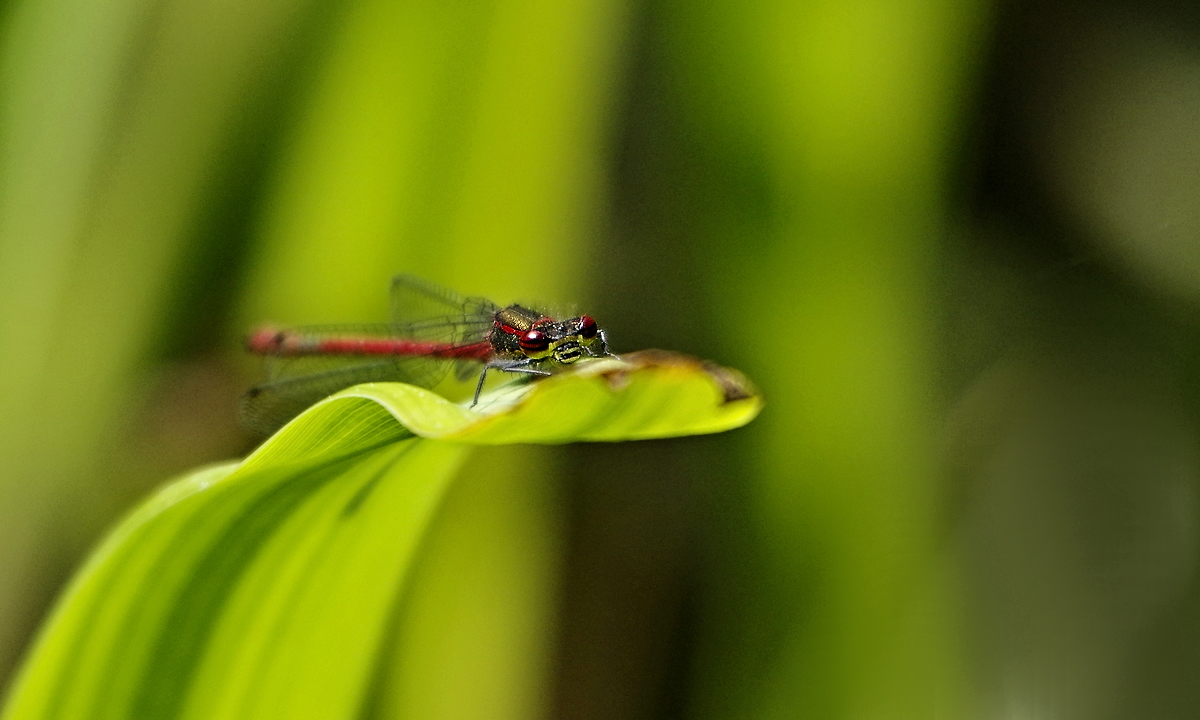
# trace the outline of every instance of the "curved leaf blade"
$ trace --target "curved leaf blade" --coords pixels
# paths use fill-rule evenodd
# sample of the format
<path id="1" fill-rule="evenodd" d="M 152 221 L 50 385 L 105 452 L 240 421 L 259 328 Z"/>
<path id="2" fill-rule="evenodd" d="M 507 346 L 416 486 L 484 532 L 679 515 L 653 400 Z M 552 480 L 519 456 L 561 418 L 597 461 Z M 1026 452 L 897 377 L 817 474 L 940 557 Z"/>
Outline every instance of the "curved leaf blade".
<path id="1" fill-rule="evenodd" d="M 171 485 L 128 518 L 95 555 L 62 600 L 15 687 L 5 718 L 332 717 L 352 715 L 368 678 L 386 618 L 435 504 L 464 454 L 463 446 L 411 438 L 347 455 L 335 451 L 305 463 L 248 463 L 203 471 Z"/>
<path id="2" fill-rule="evenodd" d="M 654 350 L 580 364 L 576 369 L 532 382 L 514 382 L 482 398 L 476 412 L 426 390 L 396 383 L 371 383 L 348 389 L 324 401 L 327 405 L 342 402 L 344 398 L 370 398 L 389 410 L 403 426 L 422 437 L 476 444 L 540 443 L 551 444 L 585 441 L 617 441 L 672 437 L 720 432 L 742 426 L 754 418 L 764 405 L 760 394 L 741 373 L 676 353 Z"/>
<path id="3" fill-rule="evenodd" d="M 763 401 L 741 375 L 689 358 L 655 351 L 586 365 L 538 382 L 508 385 L 487 397 L 477 412 L 410 385 L 378 384 L 354 387 L 308 409 L 241 463 L 203 468 L 165 487 L 123 522 L 98 549 L 61 600 L 20 676 L 3 718 L 321 718 L 354 716 L 379 688 L 371 688 L 390 636 L 388 626 L 433 512 L 472 444 L 558 443 L 576 440 L 615 440 L 715 432 L 745 424 L 760 410 Z"/>

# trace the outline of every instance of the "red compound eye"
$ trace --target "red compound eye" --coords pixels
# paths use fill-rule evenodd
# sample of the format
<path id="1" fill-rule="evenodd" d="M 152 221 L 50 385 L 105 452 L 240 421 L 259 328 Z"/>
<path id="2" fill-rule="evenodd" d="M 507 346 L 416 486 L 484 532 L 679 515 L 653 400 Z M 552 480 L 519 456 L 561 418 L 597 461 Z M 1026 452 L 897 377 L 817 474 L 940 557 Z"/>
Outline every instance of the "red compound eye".
<path id="1" fill-rule="evenodd" d="M 579 335 L 585 339 L 591 339 L 597 336 L 598 330 L 596 323 L 592 317 L 585 315 L 580 317 L 580 328 Z"/>
<path id="2" fill-rule="evenodd" d="M 549 339 L 542 331 L 534 329 L 527 332 L 519 338 L 519 344 L 520 348 L 527 353 L 536 353 L 546 351 L 549 347 Z"/>

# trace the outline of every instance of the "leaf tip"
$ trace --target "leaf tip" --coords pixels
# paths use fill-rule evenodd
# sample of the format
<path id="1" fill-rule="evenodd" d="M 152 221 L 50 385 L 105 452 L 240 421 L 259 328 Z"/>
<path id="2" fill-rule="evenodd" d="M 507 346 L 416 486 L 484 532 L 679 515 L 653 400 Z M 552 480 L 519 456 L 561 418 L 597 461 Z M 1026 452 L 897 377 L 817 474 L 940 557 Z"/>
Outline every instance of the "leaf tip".
<path id="1" fill-rule="evenodd" d="M 761 393 L 753 383 L 740 371 L 719 365 L 714 362 L 679 353 L 658 349 L 647 349 L 620 356 L 621 366 L 603 370 L 599 374 L 606 379 L 612 389 L 617 390 L 627 384 L 630 373 L 636 370 L 646 368 L 681 369 L 687 371 L 699 371 L 710 378 L 720 390 L 724 404 L 761 397 Z"/>

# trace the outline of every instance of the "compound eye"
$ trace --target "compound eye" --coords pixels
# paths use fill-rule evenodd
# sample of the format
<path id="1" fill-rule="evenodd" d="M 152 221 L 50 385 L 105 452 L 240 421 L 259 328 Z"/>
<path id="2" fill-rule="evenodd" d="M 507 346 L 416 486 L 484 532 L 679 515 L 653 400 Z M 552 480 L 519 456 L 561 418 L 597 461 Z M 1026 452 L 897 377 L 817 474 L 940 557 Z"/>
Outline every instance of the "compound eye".
<path id="1" fill-rule="evenodd" d="M 580 317 L 580 328 L 579 335 L 585 339 L 589 339 L 595 338 L 598 333 L 598 328 L 593 318 L 589 316 L 585 315 Z"/>
<path id="2" fill-rule="evenodd" d="M 533 329 L 522 335 L 519 340 L 519 345 L 522 350 L 527 353 L 540 353 L 548 350 L 550 342 L 545 333 L 540 330 Z"/>

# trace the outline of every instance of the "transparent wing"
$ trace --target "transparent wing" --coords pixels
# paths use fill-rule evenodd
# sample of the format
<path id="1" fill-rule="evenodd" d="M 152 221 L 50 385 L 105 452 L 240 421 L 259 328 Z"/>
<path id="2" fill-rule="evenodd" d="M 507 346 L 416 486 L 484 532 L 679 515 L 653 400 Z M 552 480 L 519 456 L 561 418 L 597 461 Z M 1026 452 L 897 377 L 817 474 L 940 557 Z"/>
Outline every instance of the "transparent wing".
<path id="1" fill-rule="evenodd" d="M 426 355 L 398 356 L 370 356 L 355 354 L 267 354 L 263 361 L 265 382 L 251 389 L 242 399 L 240 415 L 244 426 L 268 435 L 309 406 L 331 394 L 356 384 L 367 382 L 402 382 L 428 388 L 435 386 L 445 377 L 452 365 L 480 367 L 478 362 L 434 357 Z M 387 338 L 408 339 L 451 347 L 477 344 L 485 341 L 492 328 L 492 319 L 490 315 L 449 317 L 404 324 L 355 324 L 310 326 L 284 330 L 287 335 L 314 341 L 333 340 L 341 338 Z"/>
<path id="2" fill-rule="evenodd" d="M 402 357 L 350 355 L 301 355 L 297 356 L 267 356 L 263 362 L 265 383 L 275 383 L 324 375 L 332 371 L 341 371 L 360 366 L 369 366 L 381 363 L 389 363 L 395 368 L 393 377 L 387 379 L 431 388 L 444 378 L 450 366 L 456 362 L 467 362 L 424 356 L 406 356 Z M 362 380 L 354 380 L 348 375 L 351 380 L 345 387 L 358 382 L 372 382 L 380 380 L 372 377 Z"/>
<path id="3" fill-rule="evenodd" d="M 454 376 L 457 381 L 462 382 L 477 377 L 482 371 L 482 363 L 460 360 L 455 362 L 454 367 Z"/>
<path id="4" fill-rule="evenodd" d="M 391 306 L 393 323 L 399 327 L 421 328 L 442 323 L 456 325 L 464 323 L 471 325 L 478 322 L 485 322 L 489 328 L 496 312 L 500 310 L 499 306 L 485 298 L 465 297 L 420 278 L 409 275 L 399 275 L 393 278 L 391 290 Z M 453 338 L 448 341 L 464 342 L 467 338 Z"/>
<path id="5" fill-rule="evenodd" d="M 403 382 L 424 387 L 432 387 L 442 380 L 451 366 L 456 365 L 456 377 L 469 377 L 479 370 L 478 362 L 422 356 L 378 357 L 350 354 L 280 355 L 265 355 L 266 381 L 247 392 L 241 403 L 241 418 L 246 426 L 265 433 L 272 432 L 312 404 L 333 393 L 359 383 L 390 381 Z M 400 275 L 393 279 L 391 293 L 393 323 L 312 326 L 287 329 L 286 334 L 316 341 L 343 338 L 383 338 L 406 339 L 455 347 L 484 343 L 492 331 L 495 313 L 501 308 L 485 298 L 464 297 L 414 276 Z"/>
<path id="6" fill-rule="evenodd" d="M 424 387 L 432 387 L 444 378 L 451 365 L 478 367 L 478 361 L 448 359 L 423 355 L 374 357 L 357 354 L 283 354 L 264 354 L 263 362 L 266 385 L 277 385 L 293 394 L 314 394 L 320 400 L 319 390 L 338 382 L 346 383 L 327 391 L 325 395 L 357 383 L 386 380 L 403 382 Z M 373 338 L 408 339 L 451 347 L 458 347 L 485 342 L 492 328 L 492 318 L 488 317 L 464 317 L 399 325 L 391 324 L 354 324 L 307 326 L 283 331 L 289 336 L 314 343 L 327 340 Z M 355 374 L 355 368 L 363 368 L 361 380 Z M 309 377 L 314 381 L 307 386 L 302 382 Z M 379 372 L 387 372 L 387 378 L 377 377 Z"/>
<path id="7" fill-rule="evenodd" d="M 271 380 L 250 389 L 242 398 L 239 413 L 242 422 L 246 427 L 264 434 L 270 434 L 317 401 L 348 387 L 364 382 L 402 382 L 431 388 L 444 376 L 452 361 L 420 357 L 385 358 L 307 356 L 292 358 L 271 358 Z"/>

